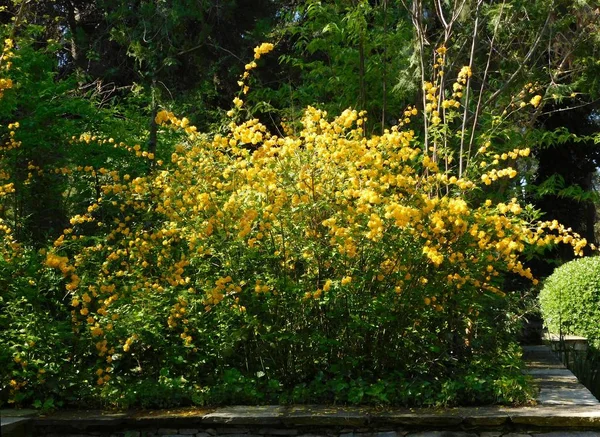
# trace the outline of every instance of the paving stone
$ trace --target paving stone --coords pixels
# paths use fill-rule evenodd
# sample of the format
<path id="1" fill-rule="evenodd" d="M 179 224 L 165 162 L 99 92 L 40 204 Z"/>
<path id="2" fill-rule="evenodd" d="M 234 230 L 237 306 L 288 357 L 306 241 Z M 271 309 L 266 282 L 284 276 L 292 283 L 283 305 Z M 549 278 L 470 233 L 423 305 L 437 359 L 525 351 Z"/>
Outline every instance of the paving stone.
<path id="1" fill-rule="evenodd" d="M 210 428 L 209 428 L 205 430 L 206 434 L 207 432 L 208 434 L 213 436 L 217 434 L 217 433 L 216 429 Z"/>
<path id="2" fill-rule="evenodd" d="M 277 425 L 281 425 L 281 418 L 289 408 L 281 406 L 236 406 L 232 407 L 226 407 L 220 408 L 202 416 L 203 423 L 218 424 L 245 425 L 255 424 L 261 426 L 267 426 L 272 424 Z"/>
<path id="3" fill-rule="evenodd" d="M 511 422 L 518 426 L 526 425 L 542 428 L 551 427 L 560 430 L 566 430 L 575 427 L 575 429 L 584 427 L 597 429 L 600 428 L 600 409 L 597 405 L 593 406 L 586 406 L 542 405 L 534 407 L 525 407 L 507 410 Z"/>
<path id="4" fill-rule="evenodd" d="M 577 379 L 569 369 L 563 368 L 534 368 L 525 370 L 525 373 L 535 377 L 536 376 L 560 376 L 569 378 L 573 379 Z"/>
<path id="5" fill-rule="evenodd" d="M 484 432 L 481 432 L 479 433 L 479 437 L 500 437 L 502 434 L 502 432 L 497 432 L 488 431 Z"/>
<path id="6" fill-rule="evenodd" d="M 199 432 L 194 436 L 197 437 L 208 437 L 212 434 L 210 434 L 206 432 Z"/>
<path id="7" fill-rule="evenodd" d="M 531 437 L 531 435 L 530 434 L 522 433 L 506 433 L 508 434 L 504 434 L 503 437 Z"/>
<path id="8" fill-rule="evenodd" d="M 561 387 L 552 387 L 548 388 L 541 386 L 537 399 L 538 403 L 544 405 L 590 405 L 588 406 L 598 405 L 598 401 L 587 388 L 580 384 L 578 386 L 565 388 Z"/>
<path id="9" fill-rule="evenodd" d="M 184 435 L 194 435 L 198 433 L 200 431 L 197 429 L 187 429 L 183 428 L 185 429 L 179 429 L 179 434 Z"/>
<path id="10" fill-rule="evenodd" d="M 159 428 L 157 432 L 158 435 L 161 436 L 174 435 L 178 435 L 178 429 L 168 428 Z"/>

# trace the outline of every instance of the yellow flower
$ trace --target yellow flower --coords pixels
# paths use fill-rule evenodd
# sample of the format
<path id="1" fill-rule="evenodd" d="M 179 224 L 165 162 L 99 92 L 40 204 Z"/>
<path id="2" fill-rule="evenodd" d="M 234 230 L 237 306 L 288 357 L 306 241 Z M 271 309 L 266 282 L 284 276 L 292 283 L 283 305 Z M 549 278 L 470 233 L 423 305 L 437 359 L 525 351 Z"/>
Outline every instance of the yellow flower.
<path id="1" fill-rule="evenodd" d="M 530 104 L 534 107 L 537 108 L 539 105 L 542 99 L 542 96 L 540 95 L 536 95 L 530 100 Z"/>

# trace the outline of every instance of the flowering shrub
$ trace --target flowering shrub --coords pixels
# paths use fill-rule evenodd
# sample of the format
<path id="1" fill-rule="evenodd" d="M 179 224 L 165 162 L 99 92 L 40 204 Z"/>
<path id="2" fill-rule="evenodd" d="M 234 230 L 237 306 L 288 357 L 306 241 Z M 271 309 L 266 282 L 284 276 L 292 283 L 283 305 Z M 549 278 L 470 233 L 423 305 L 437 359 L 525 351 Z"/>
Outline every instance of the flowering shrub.
<path id="1" fill-rule="evenodd" d="M 231 125 L 231 135 L 182 143 L 171 158 L 173 166 L 146 177 L 105 185 L 96 210 L 73 220 L 72 239 L 58 241 L 59 250 L 73 254 L 69 259 L 50 253 L 45 264 L 59 269 L 69 281 L 66 287 L 72 294 L 73 320 L 80 336 L 86 337 L 97 353 L 96 384 L 107 389 L 147 379 L 163 384 L 178 384 L 208 399 L 230 396 L 214 390 L 235 369 L 241 376 L 267 380 L 267 387 L 293 401 L 315 381 L 337 380 L 340 400 L 363 400 L 355 381 L 362 380 L 372 392 L 379 378 L 391 378 L 401 384 L 431 384 L 428 396 L 400 398 L 401 403 L 458 402 L 473 399 L 525 399 L 497 387 L 499 375 L 476 374 L 483 381 L 477 389 L 468 386 L 469 361 L 503 347 L 497 314 L 505 273 L 515 273 L 535 281 L 519 259 L 526 250 L 564 240 L 580 250 L 585 242 L 566 233 L 555 223 L 540 223 L 514 198 L 502 204 L 480 199 L 478 182 L 443 170 L 423 151 L 411 130 L 392 129 L 381 136 L 364 137 L 362 115 L 350 110 L 331 121 L 319 109 L 307 108 L 298 136 L 272 136 L 257 119 Z M 97 223 L 106 233 L 102 240 L 78 233 L 80 223 L 98 221 L 98 210 L 119 207 L 120 217 L 110 224 Z M 480 177 L 484 184 L 500 178 L 515 177 L 516 171 L 497 165 Z M 464 386 L 443 400 L 433 394 L 452 380 Z M 158 116 L 163 125 L 189 130 L 187 124 L 164 112 Z M 509 151 L 505 156 L 516 159 L 529 153 L 526 149 Z M 545 228 L 561 230 L 558 236 L 544 232 Z"/>
<path id="2" fill-rule="evenodd" d="M 239 95 L 234 101 L 228 135 L 202 135 L 186 120 L 162 110 L 155 119 L 164 129 L 180 132 L 181 140 L 168 163 L 159 162 L 146 177 L 115 173 L 102 180 L 100 197 L 72 222 L 45 257 L 44 268 L 61 277 L 70 300 L 72 326 L 91 368 L 83 377 L 105 400 L 118 405 L 180 403 L 329 401 L 407 404 L 449 404 L 479 402 L 525 402 L 529 395 L 518 365 L 518 352 L 502 333 L 508 331 L 503 288 L 505 274 L 516 274 L 537 283 L 522 262 L 522 256 L 558 242 L 568 243 L 579 253 L 586 242 L 554 222 L 539 222 L 534 211 L 514 198 L 507 201 L 491 201 L 482 187 L 515 179 L 517 172 L 510 164 L 529 156 L 529 148 L 496 150 L 488 140 L 457 168 L 452 120 L 459 119 L 461 91 L 471 73 L 468 67 L 460 71 L 452 98 L 444 99 L 435 83 L 426 84 L 425 141 L 409 128 L 417 108 L 407 108 L 401 124 L 376 137 L 364 133 L 365 115 L 349 109 L 333 119 L 318 109 L 307 107 L 298 132 L 275 135 L 256 119 L 241 121 L 244 104 Z M 244 94 L 249 71 L 257 66 L 253 61 L 239 83 Z M 257 60 L 273 46 L 262 46 L 254 53 Z"/>

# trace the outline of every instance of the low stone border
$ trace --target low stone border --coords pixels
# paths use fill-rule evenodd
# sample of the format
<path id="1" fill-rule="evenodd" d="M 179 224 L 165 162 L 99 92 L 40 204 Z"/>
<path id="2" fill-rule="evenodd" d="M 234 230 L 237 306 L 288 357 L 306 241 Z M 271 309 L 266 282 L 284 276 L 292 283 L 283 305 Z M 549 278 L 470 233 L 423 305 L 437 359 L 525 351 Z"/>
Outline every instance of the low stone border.
<path id="1" fill-rule="evenodd" d="M 309 437 L 325 436 L 330 437 L 514 437 L 538 436 L 557 437 L 561 435 L 584 437 L 600 437 L 600 407 L 583 406 L 568 408 L 561 406 L 545 406 L 518 408 L 488 407 L 480 408 L 432 409 L 388 409 L 310 406 L 281 407 L 277 406 L 254 407 L 238 406 L 207 410 L 193 408 L 133 413 L 73 412 L 61 412 L 45 418 L 41 417 L 33 421 L 33 435 L 52 437 L 66 436 L 73 437 L 109 436 L 114 437 L 146 437 L 182 435 L 201 437 L 278 437 L 286 436 Z"/>
<path id="2" fill-rule="evenodd" d="M 60 411 L 51 415 L 26 418 L 27 413 L 17 417 L 8 410 L 2 411 L 2 436 L 89 437 L 152 437 L 163 436 L 226 437 L 433 437 L 600 437 L 600 404 L 554 356 L 546 345 L 524 348 L 528 371 L 540 388 L 537 406 L 512 408 L 498 406 L 490 407 L 443 409 L 418 409 L 306 406 L 240 406 L 211 409 L 191 408 L 137 412 L 112 413 L 103 411 Z"/>

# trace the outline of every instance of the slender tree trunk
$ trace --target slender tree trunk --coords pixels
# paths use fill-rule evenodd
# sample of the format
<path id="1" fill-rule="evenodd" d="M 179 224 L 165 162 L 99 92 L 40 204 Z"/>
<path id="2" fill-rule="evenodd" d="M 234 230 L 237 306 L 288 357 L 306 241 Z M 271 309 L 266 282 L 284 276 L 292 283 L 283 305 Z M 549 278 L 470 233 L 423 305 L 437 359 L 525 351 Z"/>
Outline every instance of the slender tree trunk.
<path id="1" fill-rule="evenodd" d="M 359 46 L 359 76 L 360 96 L 359 109 L 364 111 L 366 104 L 366 96 L 365 73 L 365 63 L 364 40 L 364 33 L 361 33 L 360 37 Z"/>
<path id="2" fill-rule="evenodd" d="M 148 142 L 148 152 L 156 156 L 157 144 L 158 140 L 157 135 L 158 126 L 156 122 L 156 118 L 158 111 L 158 102 L 156 96 L 156 81 L 157 80 L 153 79 L 151 92 L 152 96 L 152 106 L 150 122 L 149 127 L 150 132 Z"/>
<path id="3" fill-rule="evenodd" d="M 384 37 L 383 44 L 383 61 L 382 94 L 382 100 L 381 123 L 381 133 L 383 134 L 385 127 L 386 114 L 387 98 L 387 17 L 387 0 L 383 0 L 383 33 Z"/>

